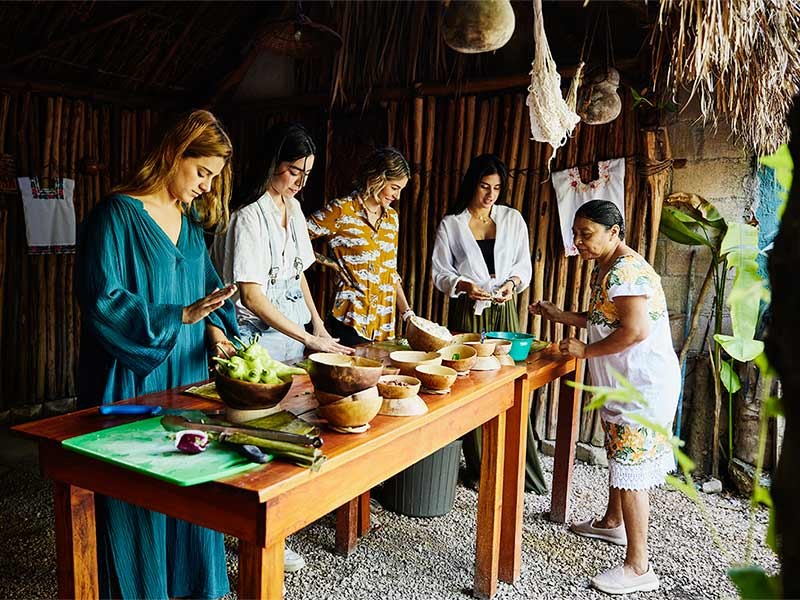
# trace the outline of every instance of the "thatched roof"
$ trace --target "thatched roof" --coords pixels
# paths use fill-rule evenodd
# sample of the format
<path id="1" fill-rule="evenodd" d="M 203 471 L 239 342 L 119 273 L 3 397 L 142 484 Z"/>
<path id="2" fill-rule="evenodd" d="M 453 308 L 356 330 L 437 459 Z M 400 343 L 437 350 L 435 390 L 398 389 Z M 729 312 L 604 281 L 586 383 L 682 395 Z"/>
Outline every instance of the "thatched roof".
<path id="1" fill-rule="evenodd" d="M 62 2 L 1 2 L 0 10 L 0 82 L 57 82 L 100 92 L 109 90 L 126 98 L 155 96 L 196 106 L 231 100 L 245 85 L 280 78 L 274 62 L 264 65 L 262 58 L 275 48 L 275 22 L 295 18 L 300 4 L 293 1 L 255 2 L 103 2 L 73 0 Z M 624 82 L 651 89 L 654 78 L 667 97 L 690 89 L 698 98 L 707 121 L 725 118 L 744 145 L 759 152 L 768 151 L 787 137 L 782 120 L 800 84 L 800 4 L 795 0 L 663 0 L 660 4 L 638 0 L 608 1 L 544 2 L 545 27 L 556 64 L 568 68 L 578 63 L 588 34 L 598 25 L 590 61 L 601 67 L 609 60 L 609 39 Z M 430 82 L 452 85 L 487 77 L 514 77 L 523 82 L 533 53 L 532 10 L 529 0 L 515 0 L 516 30 L 508 44 L 494 53 L 462 55 L 444 45 L 440 31 L 444 7 L 441 1 L 368 2 L 339 0 L 328 2 L 307 2 L 301 7 L 314 22 L 341 34 L 341 49 L 330 48 L 311 58 L 286 59 L 280 64 L 289 85 L 279 82 L 285 96 L 314 93 L 333 104 L 367 104 L 376 88 L 412 89 L 415 84 Z"/>
<path id="2" fill-rule="evenodd" d="M 237 66 L 242 52 L 261 22 L 279 16 L 283 3 L 260 2 L 105 2 L 83 1 L 49 2 L 0 2 L 0 79 L 44 81 L 73 84 L 83 87 L 118 91 L 136 95 L 209 93 L 218 83 L 217 77 Z"/>
<path id="3" fill-rule="evenodd" d="M 184 96 L 193 99 L 213 99 L 222 87 L 229 98 L 246 74 L 238 72 L 255 60 L 264 28 L 273 22 L 296 16 L 296 2 L 104 2 L 82 1 L 52 2 L 0 2 L 0 81 L 49 81 L 138 95 Z M 461 55 L 444 46 L 439 31 L 443 3 L 410 1 L 392 2 L 306 2 L 301 8 L 312 20 L 340 32 L 344 39 L 343 53 L 329 52 L 326 56 L 296 60 L 297 92 L 328 92 L 337 80 L 343 98 L 360 98 L 373 87 L 407 86 L 420 81 L 452 81 L 469 77 L 484 77 L 527 73 L 532 55 L 531 5 L 527 0 L 513 2 L 517 24 L 515 35 L 505 48 L 487 55 Z M 656 13 L 632 2 L 593 2 L 586 10 L 580 2 L 546 2 L 545 16 L 555 59 L 567 65 L 576 64 L 587 27 L 598 11 L 610 10 L 616 59 L 623 61 L 646 56 L 641 50 Z M 600 33 L 594 47 L 599 60 L 605 54 L 605 34 Z"/>

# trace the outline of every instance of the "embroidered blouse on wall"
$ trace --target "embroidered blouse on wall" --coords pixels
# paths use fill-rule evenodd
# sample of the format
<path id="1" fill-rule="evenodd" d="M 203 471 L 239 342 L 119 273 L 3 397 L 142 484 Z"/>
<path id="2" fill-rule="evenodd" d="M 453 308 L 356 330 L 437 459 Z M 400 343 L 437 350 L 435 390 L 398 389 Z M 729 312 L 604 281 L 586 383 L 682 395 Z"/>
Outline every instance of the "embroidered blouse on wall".
<path id="1" fill-rule="evenodd" d="M 18 183 L 23 202 L 28 248 L 29 254 L 64 253 L 71 253 L 75 252 L 76 234 L 76 219 L 73 200 L 75 180 L 63 178 L 53 179 L 52 187 L 46 188 L 41 186 L 38 178 L 18 177 Z"/>
<path id="2" fill-rule="evenodd" d="M 582 183 L 578 166 L 551 174 L 557 201 L 560 225 L 566 256 L 578 255 L 573 240 L 572 227 L 575 214 L 580 206 L 592 200 L 607 200 L 615 203 L 623 216 L 625 215 L 624 198 L 625 166 L 625 159 L 621 158 L 598 162 L 599 178 L 588 183 Z"/>

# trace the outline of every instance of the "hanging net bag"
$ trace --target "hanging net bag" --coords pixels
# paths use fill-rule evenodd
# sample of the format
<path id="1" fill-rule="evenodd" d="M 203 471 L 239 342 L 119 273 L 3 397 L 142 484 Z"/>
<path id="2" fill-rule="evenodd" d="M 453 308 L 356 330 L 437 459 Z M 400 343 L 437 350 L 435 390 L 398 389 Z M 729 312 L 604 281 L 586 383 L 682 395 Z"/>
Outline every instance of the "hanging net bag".
<path id="1" fill-rule="evenodd" d="M 526 103 L 529 107 L 531 130 L 533 140 L 549 144 L 554 150 L 550 158 L 551 162 L 558 147 L 563 146 L 581 118 L 570 108 L 562 97 L 560 77 L 550 51 L 543 24 L 541 0 L 534 0 L 534 36 L 535 48 L 531 74 L 531 83 Z"/>

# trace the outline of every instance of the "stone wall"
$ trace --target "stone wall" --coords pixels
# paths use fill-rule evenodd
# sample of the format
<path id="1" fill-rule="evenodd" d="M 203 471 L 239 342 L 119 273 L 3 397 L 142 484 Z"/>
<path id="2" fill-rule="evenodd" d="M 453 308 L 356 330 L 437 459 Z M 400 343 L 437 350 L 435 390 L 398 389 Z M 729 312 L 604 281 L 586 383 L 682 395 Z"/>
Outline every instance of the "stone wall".
<path id="1" fill-rule="evenodd" d="M 735 145 L 729 134 L 729 130 L 722 122 L 717 129 L 702 126 L 696 106 L 692 105 L 676 116 L 668 129 L 673 157 L 680 162 L 673 175 L 672 191 L 694 193 L 713 203 L 726 220 L 742 222 L 751 219 L 760 198 L 755 156 Z M 696 334 L 687 360 L 680 437 L 687 442 L 686 450 L 701 470 L 708 472 L 711 466 L 712 433 L 714 417 L 714 394 L 706 341 L 713 332 L 713 287 L 703 304 Z M 694 306 L 711 261 L 709 248 L 684 246 L 673 242 L 662 235 L 659 239 L 654 267 L 661 276 L 671 318 L 672 337 L 676 351 L 680 350 L 686 337 L 686 328 L 691 308 L 687 306 L 687 292 L 692 284 L 691 301 Z M 721 418 L 721 440 L 726 440 L 727 401 L 724 397 Z M 723 332 L 731 331 L 727 308 L 724 312 Z M 690 274 L 691 254 L 695 259 Z"/>
<path id="2" fill-rule="evenodd" d="M 741 221 L 749 217 L 756 195 L 757 182 L 753 155 L 734 145 L 724 124 L 720 124 L 716 131 L 698 122 L 699 112 L 693 104 L 675 117 L 669 128 L 669 135 L 673 158 L 686 160 L 685 165 L 674 170 L 672 190 L 698 194 L 715 205 L 726 220 Z M 693 270 L 694 301 L 709 267 L 711 252 L 707 247 L 690 247 L 674 243 L 662 235 L 659 239 L 654 267 L 661 276 L 671 317 L 673 341 L 676 349 L 680 348 L 685 338 L 687 295 L 689 280 L 690 254 L 696 252 Z M 698 326 L 705 332 L 711 315 L 711 303 L 707 301 Z M 703 342 L 703 335 L 698 335 L 691 350 L 698 352 Z"/>

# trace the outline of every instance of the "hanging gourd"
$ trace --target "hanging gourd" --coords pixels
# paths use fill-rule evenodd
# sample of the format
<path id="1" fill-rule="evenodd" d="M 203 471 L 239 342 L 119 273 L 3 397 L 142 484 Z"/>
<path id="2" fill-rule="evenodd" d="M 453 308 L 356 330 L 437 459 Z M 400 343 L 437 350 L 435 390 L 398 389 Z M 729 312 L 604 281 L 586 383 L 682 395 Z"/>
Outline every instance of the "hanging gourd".
<path id="1" fill-rule="evenodd" d="M 620 114 L 622 106 L 621 99 L 617 91 L 620 81 L 619 71 L 610 66 L 607 70 L 600 71 L 585 84 L 580 91 L 580 98 L 577 111 L 583 121 L 588 124 L 597 125 L 611 122 Z"/>
<path id="2" fill-rule="evenodd" d="M 580 89 L 578 97 L 577 112 L 585 124 L 598 125 L 611 122 L 620 114 L 622 107 L 622 101 L 617 91 L 620 83 L 620 74 L 614 67 L 614 58 L 609 11 L 606 5 L 605 10 L 606 31 L 605 66 L 595 70 Z M 593 31 L 589 49 L 590 55 L 594 37 Z M 599 13 L 595 25 L 595 31 L 601 18 Z"/>
<path id="3" fill-rule="evenodd" d="M 526 103 L 529 108 L 532 137 L 535 141 L 547 143 L 554 149 L 549 160 L 552 161 L 556 150 L 565 143 L 581 118 L 569 107 L 562 96 L 560 77 L 550 51 L 543 24 L 541 0 L 534 0 L 534 35 L 535 51 L 531 74 L 531 83 Z"/>
<path id="4" fill-rule="evenodd" d="M 454 50 L 468 54 L 494 51 L 506 44 L 513 34 L 515 26 L 515 15 L 509 0 L 452 0 L 444 14 L 442 32 L 446 44 Z"/>

